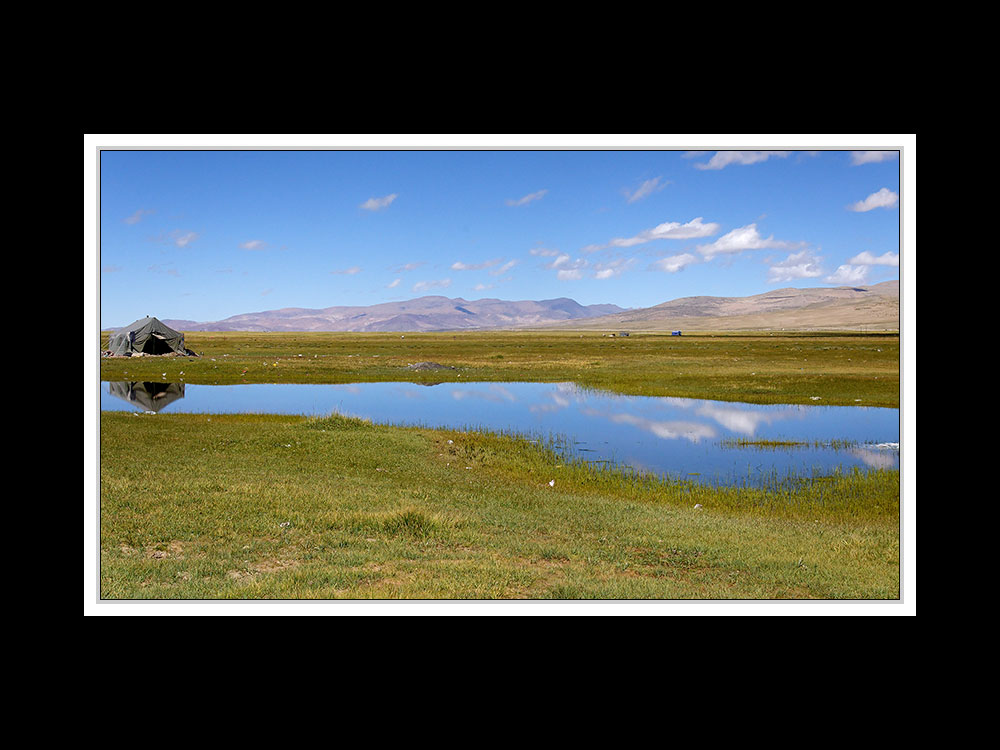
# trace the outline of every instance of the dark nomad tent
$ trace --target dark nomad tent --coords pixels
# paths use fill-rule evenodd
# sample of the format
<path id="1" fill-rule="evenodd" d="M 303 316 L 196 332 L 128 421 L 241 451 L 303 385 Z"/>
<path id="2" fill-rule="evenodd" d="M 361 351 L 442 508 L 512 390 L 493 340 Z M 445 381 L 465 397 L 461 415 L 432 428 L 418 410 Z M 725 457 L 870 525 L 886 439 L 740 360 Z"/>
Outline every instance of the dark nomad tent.
<path id="1" fill-rule="evenodd" d="M 154 317 L 145 317 L 113 333 L 110 338 L 108 347 L 112 355 L 123 356 L 131 356 L 139 354 L 157 355 L 174 353 L 183 354 L 194 354 L 185 348 L 183 333 L 173 330 Z"/>

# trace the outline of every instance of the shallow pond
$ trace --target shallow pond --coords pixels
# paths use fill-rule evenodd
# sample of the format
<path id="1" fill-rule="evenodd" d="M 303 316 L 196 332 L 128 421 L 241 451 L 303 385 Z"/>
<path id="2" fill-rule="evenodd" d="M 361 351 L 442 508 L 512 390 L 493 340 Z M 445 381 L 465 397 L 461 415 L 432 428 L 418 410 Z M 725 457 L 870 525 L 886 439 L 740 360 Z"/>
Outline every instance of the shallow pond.
<path id="1" fill-rule="evenodd" d="M 763 405 L 661 397 L 626 396 L 580 388 L 571 383 L 447 383 L 429 386 L 411 383 L 371 383 L 340 385 L 251 384 L 224 386 L 157 383 L 103 382 L 101 388 L 101 410 L 172 413 L 280 413 L 318 416 L 332 413 L 365 418 L 378 423 L 478 429 L 521 434 L 538 440 L 555 442 L 563 450 L 585 460 L 619 464 L 639 470 L 712 484 L 762 486 L 793 476 L 822 476 L 853 468 L 899 468 L 899 409 L 810 405 Z"/>

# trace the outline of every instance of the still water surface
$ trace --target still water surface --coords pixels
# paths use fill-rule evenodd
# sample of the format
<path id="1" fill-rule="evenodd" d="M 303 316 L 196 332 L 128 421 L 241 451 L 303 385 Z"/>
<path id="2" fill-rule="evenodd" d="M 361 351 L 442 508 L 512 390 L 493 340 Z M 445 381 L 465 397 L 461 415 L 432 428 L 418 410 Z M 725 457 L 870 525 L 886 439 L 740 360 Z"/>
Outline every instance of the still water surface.
<path id="1" fill-rule="evenodd" d="M 519 433 L 542 440 L 556 439 L 566 450 L 585 460 L 616 463 L 639 470 L 706 483 L 758 486 L 791 476 L 827 475 L 839 469 L 899 468 L 899 409 L 810 405 L 760 405 L 662 397 L 626 396 L 580 388 L 572 383 L 446 383 L 428 387 L 411 383 L 373 383 L 332 385 L 248 384 L 225 386 L 155 383 L 104 382 L 101 388 L 101 409 L 160 413 L 276 413 L 324 416 L 332 413 L 365 418 L 378 423 L 478 429 Z M 793 441 L 802 445 L 774 449 L 743 443 L 770 440 Z"/>

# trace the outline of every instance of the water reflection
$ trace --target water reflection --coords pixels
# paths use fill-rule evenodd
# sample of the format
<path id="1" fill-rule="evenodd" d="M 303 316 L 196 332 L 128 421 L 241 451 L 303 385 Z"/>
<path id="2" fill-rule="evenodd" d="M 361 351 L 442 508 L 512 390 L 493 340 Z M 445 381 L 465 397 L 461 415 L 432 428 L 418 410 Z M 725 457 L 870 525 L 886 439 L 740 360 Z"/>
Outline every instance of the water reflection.
<path id="1" fill-rule="evenodd" d="M 450 393 L 453 400 L 460 401 L 466 399 L 478 399 L 488 401 L 494 403 L 504 403 L 502 402 L 515 403 L 518 399 L 508 389 L 499 384 L 490 383 L 486 391 L 469 389 L 470 388 L 453 388 Z"/>
<path id="2" fill-rule="evenodd" d="M 170 404 L 179 399 L 183 399 L 185 394 L 185 385 L 181 383 L 139 382 L 112 382 L 108 384 L 109 394 L 125 401 L 139 408 L 148 413 L 157 413 Z"/>
<path id="3" fill-rule="evenodd" d="M 728 404 L 719 404 L 703 401 L 697 409 L 698 414 L 712 420 L 727 430 L 737 433 L 745 437 L 753 437 L 764 427 L 774 424 L 783 420 L 790 420 L 803 417 L 809 407 L 786 406 L 772 407 L 766 411 L 752 411 Z"/>
<path id="4" fill-rule="evenodd" d="M 172 412 L 213 413 L 251 412 L 320 415 L 334 413 L 365 418 L 380 423 L 483 429 L 520 433 L 547 439 L 557 437 L 585 460 L 619 463 L 641 470 L 711 483 L 761 484 L 776 476 L 828 474 L 838 468 L 896 468 L 899 464 L 899 418 L 898 409 L 786 405 L 772 406 L 687 399 L 626 396 L 584 389 L 570 383 L 446 383 L 433 388 L 411 383 L 377 383 L 334 385 L 266 385 L 208 386 L 156 383 L 107 383 L 101 393 L 102 410 L 129 409 L 158 413 L 169 405 Z M 763 447 L 768 440 L 796 443 L 793 447 Z"/>
<path id="5" fill-rule="evenodd" d="M 592 409 L 584 409 L 583 413 L 594 417 L 606 419 L 616 424 L 623 424 L 635 427 L 651 434 L 660 439 L 669 440 L 683 439 L 697 444 L 703 439 L 711 439 L 717 437 L 717 432 L 711 425 L 681 421 L 658 421 L 628 413 L 608 413 Z"/>

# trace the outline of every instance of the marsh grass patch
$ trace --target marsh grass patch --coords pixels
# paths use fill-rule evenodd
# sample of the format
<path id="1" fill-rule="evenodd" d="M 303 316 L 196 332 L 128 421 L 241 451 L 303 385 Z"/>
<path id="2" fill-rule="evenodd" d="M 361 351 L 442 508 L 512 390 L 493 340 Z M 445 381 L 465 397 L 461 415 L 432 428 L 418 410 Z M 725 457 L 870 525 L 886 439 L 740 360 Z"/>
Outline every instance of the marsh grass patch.
<path id="1" fill-rule="evenodd" d="M 456 526 L 453 522 L 414 507 L 409 507 L 393 511 L 369 513 L 355 513 L 334 520 L 331 525 L 335 528 L 355 535 L 378 538 L 383 537 L 399 537 L 417 540 L 426 540 L 443 534 Z"/>

